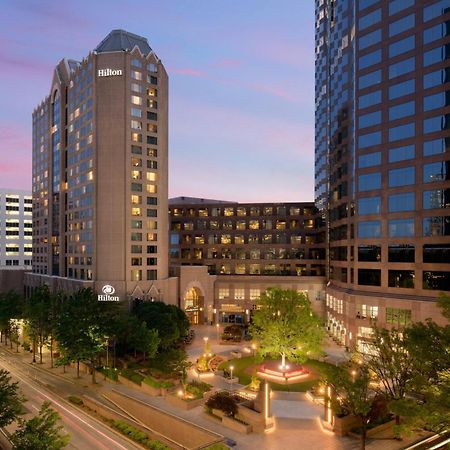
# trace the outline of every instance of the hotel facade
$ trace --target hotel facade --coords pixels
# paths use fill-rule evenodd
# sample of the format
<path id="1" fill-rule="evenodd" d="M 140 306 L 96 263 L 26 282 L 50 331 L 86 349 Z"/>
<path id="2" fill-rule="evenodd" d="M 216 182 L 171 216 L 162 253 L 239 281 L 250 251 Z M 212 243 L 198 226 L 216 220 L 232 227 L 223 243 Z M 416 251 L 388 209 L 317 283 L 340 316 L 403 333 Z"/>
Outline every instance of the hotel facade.
<path id="1" fill-rule="evenodd" d="M 175 275 L 180 276 L 180 305 L 187 313 L 192 323 L 212 322 L 233 323 L 246 323 L 250 320 L 260 294 L 270 287 L 293 289 L 306 294 L 316 312 L 323 316 L 325 280 L 325 229 L 323 220 L 312 202 L 292 203 L 238 203 L 186 197 L 179 197 L 169 200 L 170 216 L 170 262 Z"/>
<path id="2" fill-rule="evenodd" d="M 317 207 L 327 219 L 327 277 L 326 304 L 328 328 L 342 345 L 363 350 L 372 333 L 373 320 L 385 327 L 402 327 L 410 322 L 432 318 L 439 322 L 444 321 L 435 302 L 440 292 L 450 293 L 450 100 L 450 55 L 448 51 L 450 36 L 447 24 L 450 19 L 450 1 L 410 0 L 350 0 L 346 2 L 316 0 L 315 17 L 315 85 L 316 114 L 315 123 L 315 197 Z"/>
<path id="3" fill-rule="evenodd" d="M 55 288 L 70 292 L 81 287 L 91 287 L 99 294 L 111 294 L 123 301 L 139 298 L 176 299 L 176 281 L 168 277 L 168 76 L 163 65 L 145 38 L 120 30 L 114 30 L 82 61 L 63 59 L 55 68 L 49 94 L 33 111 L 33 273 L 27 274 L 26 285 L 30 289 L 44 282 Z"/>

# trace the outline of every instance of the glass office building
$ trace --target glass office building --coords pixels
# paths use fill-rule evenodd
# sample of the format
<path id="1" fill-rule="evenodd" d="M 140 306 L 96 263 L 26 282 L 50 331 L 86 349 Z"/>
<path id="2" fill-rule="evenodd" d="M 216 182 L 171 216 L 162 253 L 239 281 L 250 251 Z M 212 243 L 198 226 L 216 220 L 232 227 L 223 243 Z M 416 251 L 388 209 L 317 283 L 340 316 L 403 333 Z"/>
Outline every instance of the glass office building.
<path id="1" fill-rule="evenodd" d="M 403 326 L 409 322 L 429 318 L 442 320 L 435 301 L 440 292 L 450 292 L 450 98 L 450 7 L 450 0 L 431 1 L 419 0 L 316 0 L 315 20 L 316 96 L 315 195 L 316 205 L 327 219 L 327 319 L 330 332 L 344 345 L 363 349 L 372 332 L 373 318 L 382 326 Z"/>

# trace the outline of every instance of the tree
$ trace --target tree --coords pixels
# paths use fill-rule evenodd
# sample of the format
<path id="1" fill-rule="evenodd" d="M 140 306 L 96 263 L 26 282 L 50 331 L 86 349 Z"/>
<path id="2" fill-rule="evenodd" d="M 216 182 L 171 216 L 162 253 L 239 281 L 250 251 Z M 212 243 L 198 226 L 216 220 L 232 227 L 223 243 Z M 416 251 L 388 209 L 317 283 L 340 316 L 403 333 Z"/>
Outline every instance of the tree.
<path id="1" fill-rule="evenodd" d="M 50 319 L 49 317 L 51 308 L 52 296 L 47 285 L 43 284 L 34 290 L 25 305 L 25 314 L 31 334 L 33 338 L 33 363 L 35 360 L 35 353 L 36 345 L 39 346 L 39 361 L 42 365 L 43 354 L 42 353 L 43 347 L 46 343 L 50 333 Z"/>
<path id="2" fill-rule="evenodd" d="M 443 293 L 440 293 L 437 301 L 438 305 L 442 310 L 442 314 L 449 320 L 450 320 L 450 296 Z"/>
<path id="3" fill-rule="evenodd" d="M 0 369 L 0 428 L 4 427 L 16 420 L 22 412 L 22 403 L 24 399 L 18 392 L 18 382 L 11 382 L 11 378 L 8 371 Z"/>
<path id="4" fill-rule="evenodd" d="M 0 331 L 3 339 L 4 336 L 5 340 L 5 345 L 7 345 L 7 340 L 14 332 L 14 330 L 11 323 L 12 319 L 20 319 L 22 315 L 23 303 L 22 297 L 13 291 L 8 291 L 10 292 L 0 294 Z"/>
<path id="5" fill-rule="evenodd" d="M 137 325 L 133 329 L 130 339 L 131 344 L 136 351 L 142 352 L 144 361 L 145 361 L 146 354 L 148 358 L 153 358 L 157 351 L 160 341 L 157 330 L 151 329 L 148 328 L 145 321 L 139 323 L 139 319 L 133 317 L 132 321 Z"/>
<path id="6" fill-rule="evenodd" d="M 277 288 L 269 288 L 262 294 L 258 303 L 259 309 L 254 312 L 251 333 L 259 343 L 258 350 L 261 356 L 272 355 L 281 355 L 283 367 L 287 358 L 300 363 L 313 356 L 321 354 L 321 347 L 324 336 L 324 331 L 320 320 L 312 311 L 309 301 L 304 294 L 293 290 L 284 290 Z"/>
<path id="7" fill-rule="evenodd" d="M 370 377 L 368 368 L 364 366 L 359 367 L 358 370 L 354 369 L 350 370 L 343 367 L 327 366 L 325 369 L 325 382 L 332 387 L 334 394 L 332 398 L 332 404 L 334 412 L 351 414 L 359 418 L 361 426 L 361 450 L 365 450 L 367 425 L 369 423 L 375 402 L 374 394 L 370 387 Z"/>
<path id="8" fill-rule="evenodd" d="M 111 326 L 111 322 L 114 318 L 114 307 L 110 304 L 103 302 L 98 302 L 97 298 L 92 289 L 81 289 L 73 294 L 63 303 L 56 330 L 56 335 L 63 358 L 63 359 L 77 362 L 77 375 L 79 378 L 79 362 L 83 360 L 89 360 L 92 376 L 92 383 L 96 382 L 95 375 L 96 362 L 100 353 L 102 353 L 104 349 L 105 336 Z"/>
<path id="9" fill-rule="evenodd" d="M 144 302 L 137 305 L 133 313 L 141 320 L 145 321 L 148 328 L 157 330 L 160 341 L 160 349 L 167 349 L 186 336 L 189 326 L 189 322 L 184 312 L 176 306 L 172 305 L 167 305 L 162 302 Z"/>
<path id="10" fill-rule="evenodd" d="M 403 410 L 404 401 L 414 374 L 414 365 L 412 359 L 409 354 L 403 338 L 403 332 L 396 329 L 389 330 L 381 328 L 375 326 L 371 346 L 372 352 L 359 355 L 375 377 L 375 381 L 378 382 L 376 390 L 388 400 L 390 407 L 396 415 L 396 426 L 394 430 L 398 435 L 401 433 L 399 408 Z"/>
<path id="11" fill-rule="evenodd" d="M 27 421 L 22 421 L 21 425 L 17 431 L 11 436 L 11 440 L 16 450 L 58 450 L 66 447 L 70 439 L 70 435 L 61 433 L 63 426 L 58 423 L 60 418 L 57 412 L 50 408 L 50 402 L 44 402 L 37 416 Z"/>

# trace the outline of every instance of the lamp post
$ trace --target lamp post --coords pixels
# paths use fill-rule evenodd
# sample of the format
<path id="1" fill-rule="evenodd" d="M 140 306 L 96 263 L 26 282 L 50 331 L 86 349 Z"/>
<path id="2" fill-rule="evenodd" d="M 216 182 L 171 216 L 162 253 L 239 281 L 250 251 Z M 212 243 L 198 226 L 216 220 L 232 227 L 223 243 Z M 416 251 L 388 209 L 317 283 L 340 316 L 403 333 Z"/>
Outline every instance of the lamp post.
<path id="1" fill-rule="evenodd" d="M 234 366 L 231 365 L 230 368 L 230 382 L 231 386 L 230 389 L 232 393 L 233 391 L 233 374 Z"/>
<path id="2" fill-rule="evenodd" d="M 257 347 L 255 343 L 252 343 L 252 350 L 253 358 L 256 354 L 256 349 Z"/>
<path id="3" fill-rule="evenodd" d="M 218 322 L 216 325 L 216 329 L 217 341 L 219 341 L 219 339 L 220 325 Z"/>
<path id="4" fill-rule="evenodd" d="M 353 382 L 355 382 L 356 374 L 357 374 L 356 370 L 353 369 L 351 372 Z"/>

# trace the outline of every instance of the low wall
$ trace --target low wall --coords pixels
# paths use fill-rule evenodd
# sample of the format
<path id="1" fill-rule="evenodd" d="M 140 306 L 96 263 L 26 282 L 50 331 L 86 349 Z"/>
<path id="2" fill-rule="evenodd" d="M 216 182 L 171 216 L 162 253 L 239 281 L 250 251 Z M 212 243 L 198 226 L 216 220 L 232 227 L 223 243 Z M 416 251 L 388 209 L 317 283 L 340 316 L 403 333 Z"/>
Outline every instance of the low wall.
<path id="1" fill-rule="evenodd" d="M 238 412 L 236 416 L 238 419 L 243 421 L 251 425 L 252 431 L 260 433 L 265 431 L 265 421 L 264 414 L 260 413 L 249 408 L 243 405 L 238 405 Z"/>
<path id="2" fill-rule="evenodd" d="M 235 420 L 235 419 L 228 417 L 223 417 L 222 420 L 222 424 L 228 428 L 233 430 L 244 434 L 248 434 L 252 432 L 252 426 L 249 424 L 245 424 Z"/>
<path id="3" fill-rule="evenodd" d="M 114 390 L 103 395 L 110 401 L 125 412 L 138 421 L 152 429 L 156 429 L 163 435 L 179 445 L 187 449 L 199 449 L 223 440 L 223 436 L 220 435 L 174 415 L 168 413 L 144 402 Z"/>
<path id="4" fill-rule="evenodd" d="M 334 416 L 333 430 L 336 434 L 340 436 L 344 436 L 348 434 L 351 429 L 356 427 L 360 425 L 360 419 L 355 416 L 350 415 L 348 416 L 340 417 Z"/>
<path id="5" fill-rule="evenodd" d="M 115 411 L 107 406 L 102 404 L 96 400 L 87 396 L 83 395 L 82 398 L 84 404 L 91 409 L 101 416 L 107 419 L 118 420 L 124 421 L 130 425 L 147 434 L 150 439 L 156 439 L 162 442 L 166 445 L 175 450 L 184 450 L 184 448 L 180 446 L 168 439 L 164 436 L 158 432 L 142 425 L 130 419 L 126 416 L 122 414 Z"/>
<path id="6" fill-rule="evenodd" d="M 184 410 L 190 410 L 198 406 L 200 406 L 204 403 L 204 399 L 200 399 L 192 400 L 188 401 L 184 400 L 177 395 L 170 394 L 165 397 L 166 401 L 170 404 Z"/>

